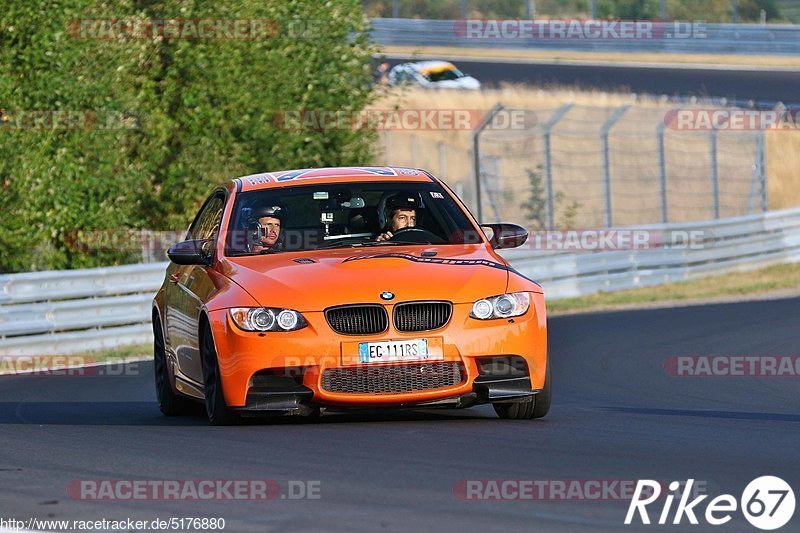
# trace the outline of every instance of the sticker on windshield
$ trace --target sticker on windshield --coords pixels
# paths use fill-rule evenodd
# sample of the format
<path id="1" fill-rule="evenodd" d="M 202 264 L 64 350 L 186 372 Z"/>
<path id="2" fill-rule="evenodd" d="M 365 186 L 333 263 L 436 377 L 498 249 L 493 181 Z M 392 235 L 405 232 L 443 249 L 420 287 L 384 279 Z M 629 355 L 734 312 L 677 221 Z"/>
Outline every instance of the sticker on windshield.
<path id="1" fill-rule="evenodd" d="M 329 193 L 325 191 L 321 192 L 314 192 L 313 195 L 313 199 L 316 200 L 325 200 L 329 199 Z"/>
<path id="2" fill-rule="evenodd" d="M 443 194 L 439 192 L 431 191 L 430 193 L 432 197 L 438 199 L 442 199 L 444 198 Z"/>

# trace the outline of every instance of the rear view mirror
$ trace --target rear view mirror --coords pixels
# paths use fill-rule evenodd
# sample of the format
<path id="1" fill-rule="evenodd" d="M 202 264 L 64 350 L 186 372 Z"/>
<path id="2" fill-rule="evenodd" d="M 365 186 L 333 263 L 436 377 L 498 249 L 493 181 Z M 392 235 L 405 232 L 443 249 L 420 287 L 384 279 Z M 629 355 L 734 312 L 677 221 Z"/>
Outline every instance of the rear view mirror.
<path id="1" fill-rule="evenodd" d="M 209 239 L 198 239 L 179 242 L 171 246 L 168 252 L 169 259 L 174 263 L 180 265 L 209 265 L 212 252 L 213 242 Z"/>
<path id="2" fill-rule="evenodd" d="M 519 247 L 525 243 L 528 237 L 528 233 L 526 229 L 518 225 L 502 223 L 496 224 L 482 224 L 481 227 L 492 230 L 492 235 L 488 238 L 493 249 L 507 249 Z"/>

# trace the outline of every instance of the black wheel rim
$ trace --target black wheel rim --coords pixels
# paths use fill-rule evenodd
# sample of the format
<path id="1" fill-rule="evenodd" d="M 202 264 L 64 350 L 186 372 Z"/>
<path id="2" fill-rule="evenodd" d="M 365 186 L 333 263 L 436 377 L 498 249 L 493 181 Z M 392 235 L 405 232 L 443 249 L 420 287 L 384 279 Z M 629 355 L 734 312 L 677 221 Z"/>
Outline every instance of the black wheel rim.
<path id="1" fill-rule="evenodd" d="M 210 333 L 204 332 L 202 344 L 202 356 L 204 371 L 204 381 L 205 403 L 209 418 L 213 418 L 216 410 L 218 389 L 217 384 L 215 353 L 213 342 L 210 338 Z"/>
<path id="2" fill-rule="evenodd" d="M 156 327 L 154 331 L 154 367 L 155 381 L 158 404 L 162 406 L 164 399 L 165 391 L 165 387 L 169 385 L 166 366 L 165 345 L 160 330 Z"/>

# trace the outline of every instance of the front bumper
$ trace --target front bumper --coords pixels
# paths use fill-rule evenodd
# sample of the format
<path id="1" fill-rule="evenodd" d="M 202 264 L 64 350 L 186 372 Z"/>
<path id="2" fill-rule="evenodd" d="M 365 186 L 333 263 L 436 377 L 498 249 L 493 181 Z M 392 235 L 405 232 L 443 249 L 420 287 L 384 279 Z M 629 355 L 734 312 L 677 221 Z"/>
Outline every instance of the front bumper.
<path id="1" fill-rule="evenodd" d="M 225 309 L 209 313 L 216 344 L 225 398 L 228 406 L 250 410 L 259 410 L 251 395 L 248 402 L 248 391 L 252 389 L 254 375 L 264 371 L 288 372 L 299 376 L 297 402 L 288 396 L 275 396 L 276 403 L 263 403 L 264 407 L 314 404 L 334 406 L 369 407 L 433 404 L 448 399 L 464 399 L 461 403 L 479 403 L 489 401 L 510 401 L 523 399 L 544 387 L 547 358 L 546 314 L 543 295 L 533 292 L 531 307 L 525 315 L 511 319 L 480 321 L 469 317 L 471 304 L 454 304 L 451 320 L 442 329 L 420 333 L 405 333 L 395 330 L 390 323 L 389 330 L 377 335 L 353 336 L 336 334 L 328 325 L 323 312 L 302 313 L 309 326 L 296 331 L 260 333 L 243 331 L 234 325 Z M 458 364 L 463 371 L 459 382 L 432 389 L 407 391 L 396 393 L 369 393 L 333 392 L 323 387 L 323 374 L 329 369 L 365 368 L 351 358 L 353 346 L 358 342 L 406 339 L 426 338 L 441 351 L 444 363 Z M 517 356 L 525 361 L 528 377 L 508 376 L 514 382 L 481 375 L 479 363 L 487 358 Z M 392 317 L 392 305 L 386 305 L 387 311 Z M 386 366 L 407 365 L 411 363 L 398 363 Z"/>

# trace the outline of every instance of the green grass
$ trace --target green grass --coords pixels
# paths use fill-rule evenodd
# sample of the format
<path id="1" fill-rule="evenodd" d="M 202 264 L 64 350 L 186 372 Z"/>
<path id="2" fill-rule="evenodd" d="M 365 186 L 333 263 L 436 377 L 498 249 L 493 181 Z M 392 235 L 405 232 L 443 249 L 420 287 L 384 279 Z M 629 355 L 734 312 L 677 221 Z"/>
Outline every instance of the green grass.
<path id="1" fill-rule="evenodd" d="M 152 357 L 153 353 L 153 344 L 147 343 L 120 347 L 109 350 L 77 353 L 71 356 L 77 359 L 84 358 L 87 364 L 94 364 L 114 361 L 140 359 L 146 357 Z"/>
<path id="2" fill-rule="evenodd" d="M 800 264 L 781 264 L 754 271 L 733 273 L 717 276 L 712 276 L 697 280 L 650 287 L 603 293 L 582 297 L 547 301 L 548 312 L 556 314 L 569 312 L 614 309 L 661 302 L 677 302 L 763 294 L 782 290 L 797 289 L 800 293 Z"/>

